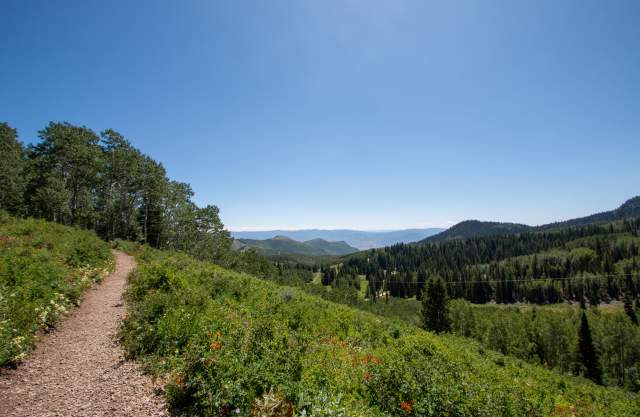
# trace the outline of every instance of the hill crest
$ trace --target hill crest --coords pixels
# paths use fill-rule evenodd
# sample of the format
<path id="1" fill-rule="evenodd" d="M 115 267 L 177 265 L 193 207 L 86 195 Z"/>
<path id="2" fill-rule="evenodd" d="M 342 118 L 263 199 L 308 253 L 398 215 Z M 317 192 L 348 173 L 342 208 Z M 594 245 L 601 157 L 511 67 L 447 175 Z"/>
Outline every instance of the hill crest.
<path id="1" fill-rule="evenodd" d="M 545 231 L 570 227 L 604 223 L 627 218 L 640 217 L 640 195 L 627 200 L 621 205 L 615 209 L 573 219 L 536 226 L 531 226 L 523 224 L 490 221 L 470 220 L 465 220 L 438 234 L 434 235 L 422 240 L 417 243 L 438 243 L 458 239 L 499 235 L 510 235 L 525 232 Z"/>
<path id="2" fill-rule="evenodd" d="M 346 255 L 358 252 L 358 249 L 353 247 L 342 241 L 329 241 L 319 238 L 301 242 L 280 234 L 268 239 L 235 239 L 235 248 L 241 250 L 245 248 L 253 248 L 259 253 L 266 256 L 293 255 L 318 256 L 339 256 Z"/>

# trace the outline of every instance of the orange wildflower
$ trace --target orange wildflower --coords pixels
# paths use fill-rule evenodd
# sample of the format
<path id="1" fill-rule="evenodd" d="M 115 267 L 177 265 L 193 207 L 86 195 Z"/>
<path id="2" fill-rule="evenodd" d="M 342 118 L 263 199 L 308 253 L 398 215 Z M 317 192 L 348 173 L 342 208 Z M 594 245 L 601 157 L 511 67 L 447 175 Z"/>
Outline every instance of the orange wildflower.
<path id="1" fill-rule="evenodd" d="M 555 406 L 555 414 L 559 415 L 560 416 L 566 416 L 571 417 L 576 415 L 575 412 L 576 414 L 575 406 L 571 405 L 566 406 L 560 404 Z"/>
<path id="2" fill-rule="evenodd" d="M 408 401 L 403 401 L 400 406 L 401 406 L 402 409 L 408 414 L 412 413 L 413 410 L 412 405 L 412 401 L 410 400 Z"/>
<path id="3" fill-rule="evenodd" d="M 176 375 L 175 382 L 178 387 L 180 391 L 184 391 L 185 386 L 185 382 L 183 377 L 179 376 L 177 376 Z"/>

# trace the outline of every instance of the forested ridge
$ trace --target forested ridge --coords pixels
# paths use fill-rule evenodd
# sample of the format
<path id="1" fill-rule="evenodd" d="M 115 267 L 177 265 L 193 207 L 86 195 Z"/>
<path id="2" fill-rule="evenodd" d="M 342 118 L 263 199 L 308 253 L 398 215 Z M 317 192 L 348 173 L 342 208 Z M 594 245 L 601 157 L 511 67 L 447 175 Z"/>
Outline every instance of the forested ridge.
<path id="1" fill-rule="evenodd" d="M 354 253 L 358 251 L 356 248 L 350 246 L 343 241 L 327 241 L 323 239 L 314 239 L 306 241 L 299 241 L 283 236 L 278 235 L 272 238 L 262 240 L 252 239 L 235 239 L 234 244 L 240 250 L 247 248 L 253 248 L 260 254 L 272 258 L 283 255 L 324 256 L 339 256 Z"/>
<path id="2" fill-rule="evenodd" d="M 444 242 L 456 239 L 462 239 L 476 237 L 514 234 L 555 230 L 571 227 L 583 226 L 607 223 L 628 218 L 640 217 L 640 196 L 628 200 L 619 207 L 613 210 L 602 212 L 579 218 L 572 219 L 535 226 L 531 226 L 522 224 L 473 220 L 463 221 L 438 234 L 429 237 L 418 242 L 419 243 L 435 243 Z"/>
<path id="3" fill-rule="evenodd" d="M 387 292 L 394 297 L 420 297 L 424 284 L 429 276 L 436 275 L 442 277 L 447 284 L 447 289 L 452 298 L 464 298 L 475 303 L 494 301 L 500 303 L 526 302 L 539 303 L 554 303 L 566 300 L 579 301 L 586 297 L 591 304 L 620 298 L 626 294 L 636 297 L 639 291 L 638 278 L 640 259 L 640 218 L 631 218 L 607 224 L 565 228 L 555 231 L 489 236 L 454 240 L 438 244 L 397 245 L 352 255 L 344 259 L 333 275 L 325 273 L 327 284 L 335 281 L 338 285 L 349 286 L 358 285 L 359 276 L 364 275 L 368 282 L 369 296 L 373 298 Z"/>

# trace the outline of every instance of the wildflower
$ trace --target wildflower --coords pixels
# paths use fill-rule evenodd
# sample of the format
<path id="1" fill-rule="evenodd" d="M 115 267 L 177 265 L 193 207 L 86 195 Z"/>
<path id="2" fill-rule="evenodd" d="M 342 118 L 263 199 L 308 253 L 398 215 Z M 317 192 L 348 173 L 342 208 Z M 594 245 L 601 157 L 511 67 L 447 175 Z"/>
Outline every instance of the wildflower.
<path id="1" fill-rule="evenodd" d="M 410 399 L 409 401 L 405 401 L 401 402 L 401 408 L 408 414 L 412 413 L 413 409 L 412 406 L 412 402 Z"/>
<path id="2" fill-rule="evenodd" d="M 575 412 L 576 414 L 575 406 L 571 405 L 566 406 L 561 404 L 559 404 L 555 406 L 555 414 L 559 415 L 560 416 L 565 416 L 572 417 L 576 415 Z"/>
<path id="3" fill-rule="evenodd" d="M 185 382 L 183 377 L 179 376 L 177 376 L 176 375 L 175 382 L 178 387 L 180 391 L 184 391 L 185 386 Z"/>

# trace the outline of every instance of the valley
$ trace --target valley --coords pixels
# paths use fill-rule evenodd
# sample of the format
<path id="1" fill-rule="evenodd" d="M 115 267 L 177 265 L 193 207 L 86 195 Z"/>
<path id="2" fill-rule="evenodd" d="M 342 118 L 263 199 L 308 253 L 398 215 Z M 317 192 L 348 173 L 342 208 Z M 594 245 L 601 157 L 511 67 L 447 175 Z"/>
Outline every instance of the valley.
<path id="1" fill-rule="evenodd" d="M 466 221 L 440 232 L 434 230 L 377 236 L 393 243 L 360 251 L 335 231 L 321 231 L 298 241 L 280 234 L 262 240 L 235 236 L 225 229 L 216 206 L 196 206 L 190 185 L 169 179 L 164 168 L 112 129 L 99 133 L 66 123 L 51 123 L 41 132 L 40 142 L 25 149 L 7 123 L 0 125 L 0 140 L 15 152 L 1 154 L 6 172 L 0 212 L 0 337 L 6 400 L 22 403 L 22 392 L 36 392 L 65 371 L 34 377 L 29 369 L 33 354 L 46 363 L 56 360 L 57 351 L 79 352 L 84 339 L 66 334 L 64 326 L 90 326 L 82 331 L 99 334 L 102 325 L 114 330 L 119 317 L 124 317 L 116 344 L 97 336 L 110 359 L 120 347 L 126 352 L 128 366 L 140 366 L 160 382 L 163 406 L 151 392 L 145 402 L 159 414 L 229 416 L 398 416 L 484 415 L 499 416 L 561 415 L 632 416 L 640 413 L 640 329 L 638 319 L 640 288 L 640 219 L 637 196 L 609 212 L 537 227 L 509 223 Z M 118 295 L 126 302 L 100 307 L 82 297 L 101 288 L 97 283 L 113 269 L 112 247 L 136 260 L 136 269 L 118 273 Z M 60 406 L 72 411 L 87 392 L 100 392 L 101 387 L 88 380 Z M 108 320 L 109 325 L 78 324 L 69 312 L 78 303 L 81 314 Z M 113 388 L 110 395 L 123 405 L 132 386 Z M 102 362 L 88 361 L 82 371 L 88 374 L 105 372 Z M 57 347 L 52 351 L 37 335 L 53 331 Z M 12 409 L 11 415 L 28 415 L 28 408 Z M 346 240 L 324 240 L 322 232 Z M 32 375 L 16 382 L 22 371 Z M 58 407 L 43 395 L 52 410 Z M 135 370 L 130 378 L 142 378 Z"/>

